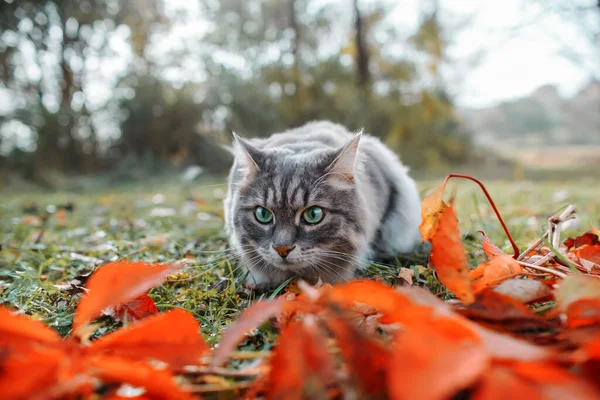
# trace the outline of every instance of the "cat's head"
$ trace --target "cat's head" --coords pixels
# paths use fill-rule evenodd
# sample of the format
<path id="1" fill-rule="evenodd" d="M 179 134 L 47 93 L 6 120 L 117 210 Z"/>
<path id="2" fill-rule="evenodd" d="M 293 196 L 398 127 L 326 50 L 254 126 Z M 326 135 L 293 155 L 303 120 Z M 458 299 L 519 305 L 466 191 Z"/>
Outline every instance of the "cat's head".
<path id="1" fill-rule="evenodd" d="M 236 136 L 234 141 L 237 181 L 232 217 L 233 233 L 250 269 L 255 268 L 267 274 L 273 270 L 309 277 L 320 277 L 326 281 L 336 281 L 348 276 L 348 270 L 353 271 L 357 261 L 356 253 L 366 247 L 364 230 L 366 217 L 363 204 L 356 189 L 355 164 L 360 138 L 360 134 L 338 149 L 325 148 L 307 151 L 291 151 L 284 148 L 272 149 L 260 149 Z"/>

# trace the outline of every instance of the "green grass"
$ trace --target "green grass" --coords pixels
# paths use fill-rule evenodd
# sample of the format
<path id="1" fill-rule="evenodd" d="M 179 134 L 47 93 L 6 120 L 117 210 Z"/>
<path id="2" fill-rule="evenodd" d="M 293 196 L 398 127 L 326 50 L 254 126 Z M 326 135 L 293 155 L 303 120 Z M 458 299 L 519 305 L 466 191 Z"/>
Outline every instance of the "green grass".
<path id="1" fill-rule="evenodd" d="M 259 298 L 275 296 L 280 289 L 260 295 L 247 290 L 242 285 L 244 275 L 231 252 L 227 251 L 227 241 L 222 232 L 221 203 L 226 190 L 221 180 L 209 180 L 203 183 L 183 184 L 173 181 L 157 181 L 106 190 L 101 189 L 80 193 L 48 193 L 41 191 L 22 193 L 5 193 L 0 195 L 0 302 L 41 320 L 58 330 L 61 335 L 68 334 L 75 307 L 81 295 L 81 289 L 65 286 L 74 279 L 82 279 L 92 270 L 96 262 L 123 259 L 153 262 L 167 262 L 187 258 L 191 262 L 181 273 L 150 292 L 160 311 L 179 306 L 193 313 L 201 324 L 202 334 L 210 344 L 217 343 L 223 330 L 249 303 Z M 571 203 L 576 204 L 580 218 L 579 228 L 564 235 L 585 232 L 591 223 L 600 227 L 600 188 L 591 181 L 572 182 L 491 182 L 488 187 L 518 244 L 522 247 L 540 235 L 548 218 Z M 457 188 L 456 208 L 470 261 L 474 266 L 483 258 L 477 230 L 484 230 L 496 244 L 508 251 L 510 247 L 489 205 L 473 183 L 456 181 L 448 189 Z M 437 294 L 446 294 L 430 271 L 421 266 L 423 259 L 401 259 L 389 265 L 372 265 L 365 275 L 392 282 L 401 265 L 415 270 L 418 283 L 426 285 Z M 244 344 L 246 350 L 269 349 L 275 336 L 266 328 L 253 333 Z M 73 204 L 73 212 L 67 212 L 64 220 L 53 209 L 68 204 Z M 419 184 L 424 193 L 440 184 L 442 180 Z M 32 224 L 31 212 L 39 217 L 49 217 L 40 225 Z M 106 326 L 99 333 L 113 328 L 115 324 L 105 317 Z M 37 206 L 37 212 L 23 209 Z"/>

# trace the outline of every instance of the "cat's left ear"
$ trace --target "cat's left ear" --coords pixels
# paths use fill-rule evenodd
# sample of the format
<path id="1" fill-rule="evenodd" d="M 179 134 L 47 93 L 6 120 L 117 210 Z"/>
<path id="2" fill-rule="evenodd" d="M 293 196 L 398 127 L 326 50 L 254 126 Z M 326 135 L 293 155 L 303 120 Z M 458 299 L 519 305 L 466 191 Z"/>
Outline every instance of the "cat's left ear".
<path id="1" fill-rule="evenodd" d="M 255 176 L 261 169 L 261 165 L 263 164 L 264 156 L 262 151 L 241 138 L 241 137 L 234 132 L 233 132 L 233 152 L 235 157 L 246 170 L 246 176 L 249 177 Z"/>
<path id="2" fill-rule="evenodd" d="M 331 164 L 327 167 L 326 171 L 331 178 L 343 180 L 350 183 L 354 181 L 355 164 L 358 148 L 362 134 L 362 129 L 352 140 L 339 150 L 337 156 Z"/>

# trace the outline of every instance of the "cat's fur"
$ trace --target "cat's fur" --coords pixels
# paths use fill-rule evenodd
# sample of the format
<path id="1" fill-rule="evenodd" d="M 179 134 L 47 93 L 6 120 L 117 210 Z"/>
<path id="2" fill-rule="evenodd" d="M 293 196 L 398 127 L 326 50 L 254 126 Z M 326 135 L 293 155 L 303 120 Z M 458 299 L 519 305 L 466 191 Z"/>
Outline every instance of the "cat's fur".
<path id="1" fill-rule="evenodd" d="M 235 135 L 233 148 L 235 159 L 229 178 L 228 195 L 224 202 L 226 229 L 244 267 L 249 271 L 246 285 L 261 288 L 273 287 L 288 278 L 298 276 L 313 280 L 320 278 L 326 282 L 342 281 L 352 277 L 356 269 L 368 265 L 368 259 L 384 257 L 412 251 L 421 240 L 418 228 L 420 221 L 420 201 L 416 186 L 398 157 L 376 138 L 365 134 L 351 134 L 343 126 L 321 120 L 262 139 L 242 139 Z M 305 209 L 314 205 L 322 207 L 325 216 L 318 225 L 305 224 L 300 216 Z M 257 222 L 255 211 L 258 206 L 265 207 L 273 213 L 274 221 L 267 225 Z M 295 246 L 286 258 L 282 258 L 272 245 L 283 245 Z"/>

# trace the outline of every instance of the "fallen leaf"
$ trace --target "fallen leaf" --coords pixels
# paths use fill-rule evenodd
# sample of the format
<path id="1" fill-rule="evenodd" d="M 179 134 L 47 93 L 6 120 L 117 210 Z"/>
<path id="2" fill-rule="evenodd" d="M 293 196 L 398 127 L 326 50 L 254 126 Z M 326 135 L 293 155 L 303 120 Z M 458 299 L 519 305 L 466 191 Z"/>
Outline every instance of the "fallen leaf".
<path id="1" fill-rule="evenodd" d="M 395 289 L 415 304 L 430 308 L 430 315 L 450 317 L 456 318 L 461 323 L 478 334 L 482 343 L 486 348 L 490 355 L 496 358 L 511 360 L 534 361 L 541 361 L 554 358 L 556 354 L 550 349 L 534 345 L 519 339 L 493 331 L 469 320 L 457 314 L 455 309 L 424 288 L 416 287 L 399 287 Z M 430 326 L 436 326 L 432 321 Z"/>
<path id="2" fill-rule="evenodd" d="M 583 298 L 570 303 L 567 307 L 565 314 L 566 316 L 566 324 L 568 328 L 573 329 L 585 326 L 600 324 L 600 297 L 596 298 Z"/>
<path id="3" fill-rule="evenodd" d="M 572 248 L 578 248 L 582 246 L 587 245 L 594 246 L 600 244 L 599 237 L 597 233 L 593 232 L 588 232 L 584 234 L 575 238 L 568 238 L 564 243 L 568 251 Z"/>
<path id="4" fill-rule="evenodd" d="M 539 301 L 552 295 L 552 291 L 546 284 L 534 279 L 528 279 L 513 278 L 504 281 L 494 288 L 493 291 L 513 298 L 525 304 L 530 302 Z"/>
<path id="5" fill-rule="evenodd" d="M 505 253 L 490 240 L 483 231 L 479 231 L 483 236 L 482 243 L 484 252 L 490 261 L 491 260 L 495 257 L 498 256 L 506 255 L 506 253 Z"/>
<path id="6" fill-rule="evenodd" d="M 89 360 L 91 372 L 105 382 L 110 382 L 127 383 L 137 387 L 144 387 L 146 394 L 153 398 L 181 400 L 199 398 L 193 396 L 188 392 L 182 390 L 175 382 L 174 376 L 167 371 L 155 369 L 148 365 L 134 362 L 117 357 L 107 356 L 104 355 L 93 357 Z"/>
<path id="7" fill-rule="evenodd" d="M 431 313 L 430 307 L 415 306 L 410 299 L 403 295 L 393 288 L 372 280 L 356 280 L 326 288 L 322 292 L 323 294 L 319 300 L 323 304 L 329 304 L 333 303 L 342 308 L 360 312 L 364 308 L 360 305 L 368 305 L 370 311 L 377 310 L 383 314 L 380 320 L 382 324 L 397 323 L 409 323 L 413 317 L 421 320 L 423 316 Z"/>
<path id="8" fill-rule="evenodd" d="M 413 286 L 414 272 L 412 269 L 408 268 L 400 268 L 397 279 L 398 280 L 400 285 L 404 285 Z"/>
<path id="9" fill-rule="evenodd" d="M 469 272 L 469 276 L 473 281 L 472 287 L 475 294 L 487 288 L 490 288 L 496 286 L 505 280 L 523 273 L 523 269 L 511 256 L 505 255 L 500 255 L 492 258 L 489 263 L 482 263 L 475 269 Z"/>
<path id="10" fill-rule="evenodd" d="M 563 312 L 566 311 L 570 304 L 578 300 L 585 298 L 600 298 L 600 279 L 580 274 L 573 274 L 564 279 L 556 291 L 555 295 L 557 302 L 556 309 Z"/>
<path id="11" fill-rule="evenodd" d="M 423 242 L 430 241 L 437 230 L 442 211 L 446 207 L 442 200 L 446 185 L 445 184 L 431 192 L 422 202 L 421 207 L 421 212 L 422 222 L 419 228 L 422 236 Z"/>
<path id="12" fill-rule="evenodd" d="M 158 310 L 154 301 L 146 293 L 130 301 L 110 307 L 102 311 L 102 314 L 107 315 L 119 322 L 123 322 L 126 317 L 128 322 L 135 322 L 154 314 L 158 313 Z"/>
<path id="13" fill-rule="evenodd" d="M 329 318 L 326 322 L 327 326 L 333 333 L 340 349 L 341 355 L 348 366 L 352 382 L 357 382 L 359 388 L 364 395 L 371 396 L 384 395 L 387 391 L 386 387 L 388 366 L 391 353 L 386 347 L 363 334 L 350 321 L 339 318 Z"/>
<path id="14" fill-rule="evenodd" d="M 243 311 L 238 318 L 227 327 L 220 342 L 218 347 L 215 349 L 211 363 L 211 367 L 220 367 L 230 356 L 239 342 L 243 340 L 244 336 L 250 331 L 268 319 L 278 315 L 283 309 L 288 300 L 283 297 L 273 300 L 269 300 L 259 301 Z"/>
<path id="15" fill-rule="evenodd" d="M 387 384 L 389 389 L 389 395 L 391 399 L 421 399 L 425 400 L 434 399 L 447 399 L 460 390 L 471 386 L 486 369 L 491 361 L 488 353 L 475 332 L 451 318 L 437 318 L 434 323 L 435 329 L 426 329 L 432 325 L 424 325 L 416 329 L 412 328 L 398 334 L 396 338 L 390 361 Z"/>
<path id="16" fill-rule="evenodd" d="M 594 388 L 582 379 L 577 378 L 568 372 L 550 363 L 526 362 L 518 362 L 510 365 L 511 369 L 521 378 L 537 386 L 544 394 L 544 398 L 560 400 L 567 399 L 579 400 L 592 399 L 597 400 L 600 398 L 600 394 L 595 391 Z"/>
<path id="17" fill-rule="evenodd" d="M 441 283 L 451 291 L 465 304 L 471 304 L 474 300 L 468 269 L 468 265 L 465 251 L 462 245 L 460 233 L 458 227 L 458 221 L 455 215 L 453 208 L 450 206 L 444 208 L 439 218 L 437 231 L 433 235 L 431 239 L 432 247 L 431 262 Z"/>
<path id="18" fill-rule="evenodd" d="M 92 342 L 88 352 L 94 354 L 98 352 L 121 357 L 137 361 L 144 361 L 150 359 L 159 360 L 168 364 L 172 369 L 177 370 L 187 365 L 194 365 L 199 363 L 200 358 L 208 352 L 209 348 L 200 335 L 198 323 L 191 314 L 181 309 L 174 309 L 167 312 L 151 316 L 141 321 L 120 329 Z"/>
<path id="19" fill-rule="evenodd" d="M 54 345 L 60 343 L 61 339 L 58 333 L 41 322 L 33 319 L 27 316 L 14 313 L 5 308 L 0 306 L 0 350 L 7 347 L 20 351 L 33 347 L 37 344 Z"/>
<path id="20" fill-rule="evenodd" d="M 573 249 L 570 254 L 571 258 L 573 258 L 589 272 L 591 272 L 600 270 L 600 243 L 595 245 L 584 245 L 580 247 Z"/>
<path id="21" fill-rule="evenodd" d="M 306 319 L 302 322 L 294 322 L 286 326 L 280 335 L 270 363 L 270 370 L 267 389 L 267 399 L 295 399 L 314 398 L 325 391 L 333 376 L 333 361 L 326 346 L 326 340 L 317 328 L 313 319 Z"/>
<path id="22" fill-rule="evenodd" d="M 486 290 L 477 294 L 475 302 L 464 309 L 458 310 L 458 312 L 473 321 L 485 324 L 507 332 L 540 331 L 554 329 L 558 328 L 558 322 L 554 320 L 547 320 L 540 317 L 535 314 L 526 306 L 518 300 L 491 290 Z"/>
<path id="23" fill-rule="evenodd" d="M 0 389 L 3 399 L 17 399 L 52 398 L 50 394 L 54 385 L 58 382 L 59 371 L 65 357 L 64 353 L 57 349 L 46 349 L 38 351 L 20 352 L 17 356 L 9 357 L 5 359 L 6 355 L 0 353 Z"/>
<path id="24" fill-rule="evenodd" d="M 99 315 L 105 309 L 111 306 L 128 301 L 143 294 L 149 289 L 161 283 L 168 275 L 181 268 L 182 264 L 168 265 L 155 265 L 138 262 L 119 261 L 100 266 L 88 280 L 86 287 L 87 291 L 79 302 L 73 320 L 74 336 L 81 336 L 88 324 Z"/>
<path id="25" fill-rule="evenodd" d="M 504 400 L 512 398 L 518 394 L 518 398 L 530 400 L 542 400 L 546 398 L 539 389 L 518 377 L 510 368 L 501 365 L 492 367 L 483 377 L 473 396 L 473 400 Z"/>

